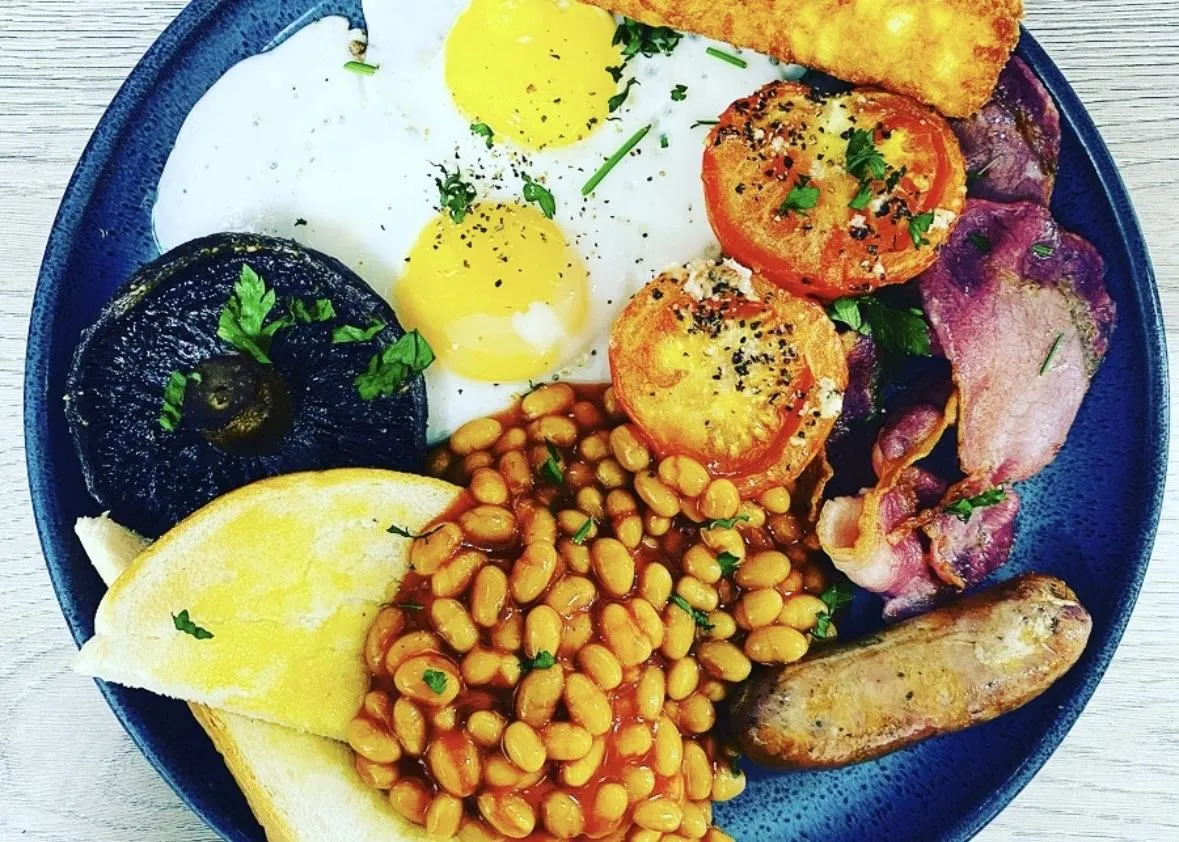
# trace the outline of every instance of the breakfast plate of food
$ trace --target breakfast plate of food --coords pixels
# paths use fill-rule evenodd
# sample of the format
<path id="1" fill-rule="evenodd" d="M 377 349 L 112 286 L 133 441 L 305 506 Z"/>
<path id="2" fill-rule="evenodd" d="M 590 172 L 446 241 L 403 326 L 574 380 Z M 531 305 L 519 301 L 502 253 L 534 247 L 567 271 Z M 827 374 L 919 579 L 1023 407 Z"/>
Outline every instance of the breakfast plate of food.
<path id="1" fill-rule="evenodd" d="M 1065 80 L 1020 23 L 1020 0 L 690 3 L 684 0 L 449 0 L 427 4 L 195 0 L 129 76 L 83 154 L 50 236 L 30 323 L 25 428 L 37 526 L 61 607 L 80 649 L 73 667 L 94 679 L 136 744 L 187 804 L 229 842 L 604 840 L 624 842 L 969 839 L 1007 804 L 1059 745 L 1101 679 L 1125 628 L 1150 556 L 1165 474 L 1166 363 L 1154 276 L 1129 199 L 1098 133 Z"/>

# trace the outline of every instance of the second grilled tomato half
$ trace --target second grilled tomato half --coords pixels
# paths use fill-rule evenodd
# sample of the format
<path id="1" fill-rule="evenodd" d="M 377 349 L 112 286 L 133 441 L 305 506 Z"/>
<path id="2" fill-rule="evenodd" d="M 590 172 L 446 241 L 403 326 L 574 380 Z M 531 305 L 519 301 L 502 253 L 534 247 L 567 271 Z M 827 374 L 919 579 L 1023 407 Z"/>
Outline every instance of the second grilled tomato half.
<path id="1" fill-rule="evenodd" d="M 819 304 L 783 291 L 732 263 L 701 260 L 659 276 L 635 295 L 612 327 L 610 346 L 612 379 L 619 402 L 659 456 L 688 455 L 708 468 L 712 476 L 730 478 L 745 496 L 794 481 L 819 453 L 841 411 L 848 375 L 844 350 L 833 325 Z"/>
<path id="2" fill-rule="evenodd" d="M 826 96 L 800 83 L 775 82 L 730 106 L 713 129 L 705 151 L 702 176 L 710 221 L 724 251 L 768 280 L 801 295 L 831 300 L 910 280 L 931 265 L 956 224 L 966 200 L 966 167 L 956 137 L 945 119 L 910 98 L 878 90 L 860 90 Z"/>

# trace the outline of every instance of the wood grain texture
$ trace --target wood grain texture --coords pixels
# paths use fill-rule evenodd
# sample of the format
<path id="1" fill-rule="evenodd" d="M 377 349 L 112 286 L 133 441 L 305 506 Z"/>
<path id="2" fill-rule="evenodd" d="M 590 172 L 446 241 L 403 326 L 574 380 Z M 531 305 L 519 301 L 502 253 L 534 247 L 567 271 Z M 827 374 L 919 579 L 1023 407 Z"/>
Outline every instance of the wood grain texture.
<path id="1" fill-rule="evenodd" d="M 67 670 L 74 648 L 51 591 L 34 530 L 26 485 L 20 414 L 25 335 L 36 273 L 55 210 L 78 155 L 108 102 L 135 62 L 182 6 L 181 0 L 0 0 L 0 482 L 5 490 L 0 502 L 0 839 L 33 842 L 211 842 L 213 835 L 180 802 L 135 749 L 91 683 Z M 1139 604 L 1113 665 L 1076 727 L 1039 775 L 981 836 L 981 840 L 1032 839 L 1047 842 L 1179 839 L 1179 501 L 1172 493 L 1165 509 L 1155 554 Z M 1179 3 L 1174 0 L 1029 0 L 1029 25 L 1064 71 L 1095 118 L 1123 171 L 1150 243 L 1169 324 L 1179 324 L 1179 40 Z M 1171 354 L 1179 350 L 1179 332 L 1168 332 Z M 1179 460 L 1172 458 L 1172 489 Z"/>

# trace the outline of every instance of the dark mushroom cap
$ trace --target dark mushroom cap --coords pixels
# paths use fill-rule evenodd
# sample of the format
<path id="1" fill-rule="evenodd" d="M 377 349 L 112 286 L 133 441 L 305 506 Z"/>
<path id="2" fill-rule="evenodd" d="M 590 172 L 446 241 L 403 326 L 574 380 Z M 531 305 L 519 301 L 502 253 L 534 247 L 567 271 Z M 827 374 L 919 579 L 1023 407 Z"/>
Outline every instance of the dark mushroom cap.
<path id="1" fill-rule="evenodd" d="M 404 333 L 389 305 L 341 262 L 290 241 L 237 233 L 215 235 L 183 244 L 145 266 L 126 282 L 82 336 L 67 380 L 66 415 L 89 490 L 114 519 L 150 536 L 158 535 L 218 495 L 261 478 L 298 471 L 345 467 L 374 467 L 420 472 L 425 461 L 426 397 L 422 376 L 414 377 L 394 396 L 363 400 L 353 383 L 375 354 Z M 241 353 L 218 336 L 218 320 L 245 265 L 249 265 L 278 296 L 270 320 L 283 316 L 294 298 L 309 304 L 324 297 L 332 302 L 337 316 L 322 323 L 298 324 L 278 331 L 269 349 L 270 366 Z M 172 432 L 160 422 L 165 386 L 173 372 L 200 374 L 188 382 L 181 420 Z M 333 328 L 344 324 L 365 328 L 375 319 L 387 325 L 370 341 L 333 344 Z"/>

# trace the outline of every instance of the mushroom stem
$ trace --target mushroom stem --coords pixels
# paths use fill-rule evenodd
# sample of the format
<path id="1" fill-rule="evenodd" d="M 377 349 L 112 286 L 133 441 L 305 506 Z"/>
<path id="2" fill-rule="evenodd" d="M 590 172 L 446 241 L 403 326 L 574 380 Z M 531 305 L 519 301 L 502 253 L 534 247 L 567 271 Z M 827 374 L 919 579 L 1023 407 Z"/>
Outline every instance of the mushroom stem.
<path id="1" fill-rule="evenodd" d="M 260 455 L 274 448 L 290 428 L 292 416 L 291 398 L 285 385 L 273 365 L 263 365 L 245 355 L 225 355 L 206 360 L 198 365 L 184 399 L 184 419 L 199 429 L 208 441 L 228 453 L 238 455 Z"/>

